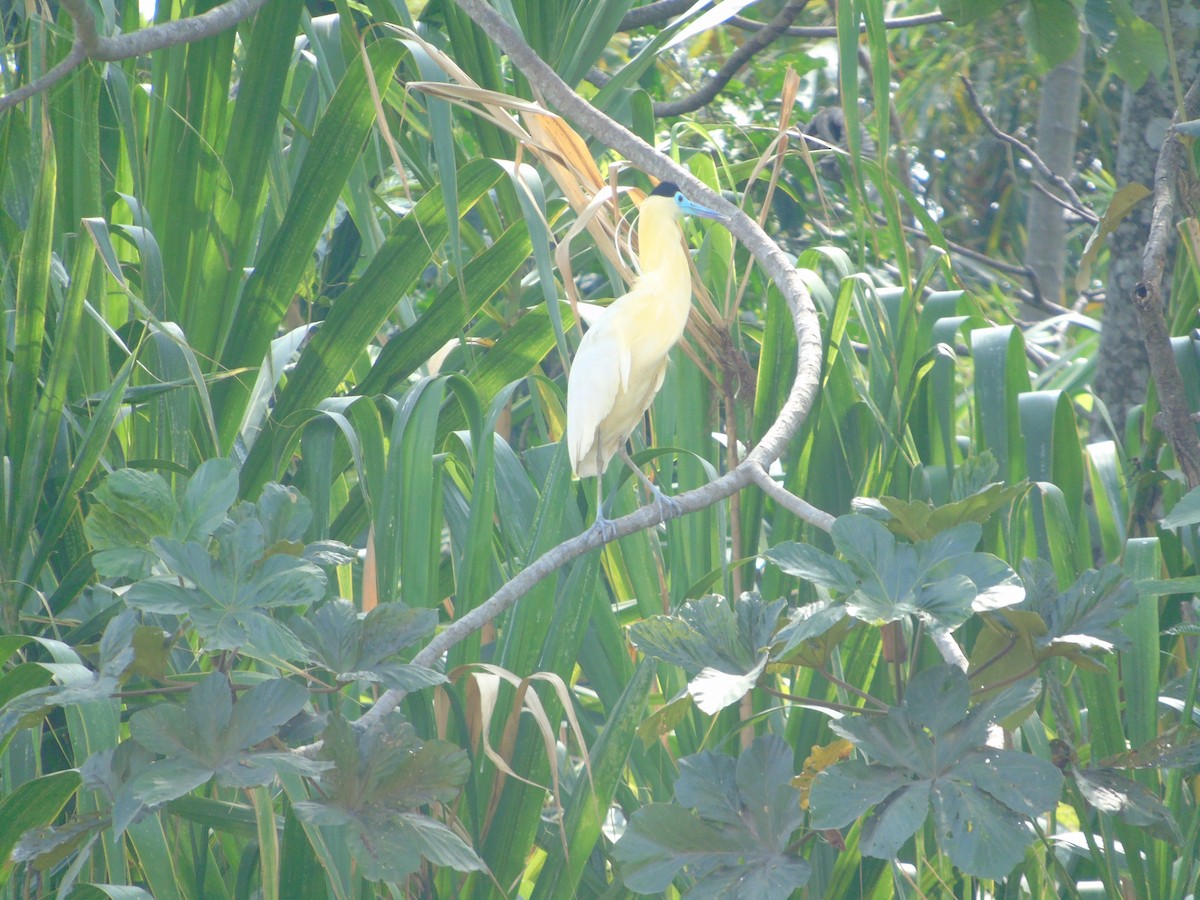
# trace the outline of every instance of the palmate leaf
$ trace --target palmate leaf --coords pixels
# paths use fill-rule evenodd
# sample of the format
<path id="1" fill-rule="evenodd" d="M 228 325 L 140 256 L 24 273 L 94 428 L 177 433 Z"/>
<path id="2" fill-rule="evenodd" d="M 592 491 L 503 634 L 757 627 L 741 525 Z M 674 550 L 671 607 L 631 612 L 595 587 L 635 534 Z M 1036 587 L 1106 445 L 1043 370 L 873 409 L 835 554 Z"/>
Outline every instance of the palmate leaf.
<path id="1" fill-rule="evenodd" d="M 730 604 L 724 597 L 709 594 L 697 601 L 685 603 L 676 615 L 650 617 L 631 626 L 630 639 L 637 648 L 647 655 L 678 665 L 692 676 L 688 690 L 702 711 L 713 714 L 738 700 L 753 687 L 765 667 L 768 657 L 766 649 L 771 643 L 779 615 L 786 603 L 784 598 L 767 604 L 756 594 L 746 594 L 735 604 Z"/>
<path id="2" fill-rule="evenodd" d="M 229 510 L 237 499 L 239 482 L 237 469 L 231 461 L 219 458 L 207 460 L 200 464 L 187 483 L 179 513 L 171 524 L 170 536 L 183 541 L 204 541 L 222 524 Z"/>
<path id="3" fill-rule="evenodd" d="M 137 581 L 126 594 L 126 602 L 137 609 L 164 614 L 187 615 L 210 650 L 242 649 L 270 660 L 307 659 L 307 650 L 289 629 L 272 618 L 266 611 L 279 606 L 306 607 L 325 596 L 326 575 L 316 564 L 304 558 L 305 548 L 299 541 L 311 519 L 311 506 L 294 490 L 275 484 L 267 484 L 256 504 L 240 503 L 221 515 L 222 521 L 213 531 L 211 543 L 167 537 L 152 537 L 150 547 L 169 573 Z M 215 520 L 220 503 L 205 513 L 199 500 L 193 503 L 192 521 L 206 525 Z"/>
<path id="4" fill-rule="evenodd" d="M 269 783 L 280 770 L 316 776 L 329 764 L 285 753 L 253 749 L 272 736 L 307 703 L 308 693 L 303 687 L 279 678 L 258 683 L 233 701 L 230 683 L 223 673 L 213 673 L 198 681 L 182 703 L 163 703 L 136 713 L 130 719 L 130 735 L 141 747 L 162 757 L 134 773 L 118 792 L 118 798 L 152 806 L 183 795 L 215 777 L 221 786 L 246 787 Z"/>
<path id="5" fill-rule="evenodd" d="M 964 522 L 913 544 L 899 541 L 883 524 L 863 514 L 838 517 L 832 528 L 832 538 L 844 562 L 810 546 L 786 543 L 767 552 L 764 556 L 788 573 L 811 581 L 843 597 L 845 610 L 854 617 L 878 625 L 914 615 L 940 628 L 953 631 L 973 613 L 1002 608 L 1021 602 L 1025 593 L 1014 570 L 993 554 L 974 552 L 982 531 L 978 522 Z M 788 644 L 794 646 L 798 639 L 789 635 Z"/>
<path id="6" fill-rule="evenodd" d="M 956 866 L 977 877 L 1002 878 L 1020 861 L 1033 836 L 1025 822 L 1057 804 L 1064 776 L 1052 763 L 1017 751 L 986 746 L 987 724 L 1004 718 L 1027 703 L 1039 687 L 1031 678 L 968 710 L 970 693 L 966 675 L 952 665 L 923 670 L 911 681 L 904 706 L 891 708 L 885 717 L 853 716 L 833 724 L 834 730 L 855 743 L 872 761 L 852 760 L 838 764 L 817 776 L 810 795 L 811 825 L 816 828 L 842 828 L 875 807 L 863 824 L 861 852 L 880 858 L 893 858 L 903 844 L 924 824 L 932 808 L 941 845 Z"/>
<path id="7" fill-rule="evenodd" d="M 431 668 L 386 661 L 398 652 L 430 635 L 436 626 L 437 614 L 431 609 L 411 609 L 398 602 L 381 604 L 365 615 L 359 614 L 351 602 L 340 599 L 322 605 L 309 619 L 294 617 L 289 623 L 291 630 L 306 644 L 311 659 L 335 673 L 340 681 L 369 680 L 408 691 L 446 682 L 445 676 Z"/>
<path id="8" fill-rule="evenodd" d="M 684 869 L 696 884 L 684 895 L 690 898 L 730 896 L 785 898 L 808 881 L 810 870 L 806 861 L 787 852 L 793 833 L 803 820 L 797 789 L 793 785 L 793 754 L 785 742 L 776 736 L 760 736 L 739 759 L 706 751 L 681 760 L 675 804 L 652 803 L 634 812 L 614 851 L 625 887 L 639 893 L 661 893 Z"/>
<path id="9" fill-rule="evenodd" d="M 138 630 L 136 613 L 125 611 L 110 620 L 101 638 L 99 649 L 99 668 L 96 672 L 77 662 L 47 665 L 59 683 L 37 687 L 17 694 L 0 708 L 0 741 L 16 728 L 32 724 L 54 707 L 73 706 L 109 698 L 118 687 L 124 674 L 135 659 L 134 640 Z"/>
<path id="10" fill-rule="evenodd" d="M 892 515 L 885 524 L 892 532 L 911 540 L 922 540 L 931 538 L 940 532 L 966 522 L 984 523 L 997 511 L 1007 506 L 1028 490 L 1028 484 L 1023 482 L 1015 485 L 993 483 L 962 499 L 936 507 L 923 501 L 906 501 L 890 497 L 881 497 L 878 502 Z"/>
<path id="11" fill-rule="evenodd" d="M 790 613 L 788 623 L 779 630 L 774 637 L 775 643 L 784 645 L 774 652 L 774 659 L 802 664 L 813 661 L 803 652 L 793 658 L 792 651 L 803 644 L 828 635 L 827 640 L 835 642 L 854 623 L 848 617 L 843 605 L 829 601 L 820 601 L 795 609 Z"/>
<path id="12" fill-rule="evenodd" d="M 151 537 L 167 534 L 179 511 L 165 480 L 159 474 L 126 468 L 116 470 L 103 480 L 92 496 L 92 504 L 84 523 L 84 532 L 95 553 L 92 563 L 101 576 L 139 578 L 148 574 L 155 558 L 148 548 Z"/>
<path id="13" fill-rule="evenodd" d="M 95 551 L 97 571 L 104 576 L 138 578 L 148 575 L 156 557 L 151 548 L 152 538 L 166 536 L 183 541 L 205 542 L 223 521 L 237 497 L 238 477 L 236 467 L 227 459 L 210 459 L 200 464 L 187 483 L 181 504 L 176 504 L 166 480 L 160 474 L 125 468 L 116 470 L 103 481 L 93 496 L 93 503 L 84 524 L 85 534 Z"/>
<path id="14" fill-rule="evenodd" d="M 1137 590 L 1118 565 L 1108 565 L 1099 570 L 1087 570 L 1067 591 L 1058 591 L 1052 566 L 1046 560 L 1031 560 L 1023 564 L 1022 577 L 1026 587 L 1026 600 L 1015 611 L 1036 613 L 1045 625 L 1045 633 L 1036 636 L 1035 644 L 1044 650 L 1069 656 L 1091 650 L 1109 651 L 1126 648 L 1130 643 L 1119 626 L 1121 618 L 1138 602 Z"/>
<path id="15" fill-rule="evenodd" d="M 461 871 L 485 870 L 485 866 L 471 847 L 446 825 L 416 810 L 434 802 L 449 803 L 457 797 L 470 772 L 470 761 L 464 751 L 443 741 L 422 742 L 399 713 L 393 713 L 371 730 L 359 733 L 342 716 L 332 716 L 326 729 L 321 757 L 335 767 L 322 776 L 323 800 L 295 803 L 296 815 L 312 823 L 343 829 L 348 849 L 369 881 L 401 881 L 419 867 L 422 858 Z"/>

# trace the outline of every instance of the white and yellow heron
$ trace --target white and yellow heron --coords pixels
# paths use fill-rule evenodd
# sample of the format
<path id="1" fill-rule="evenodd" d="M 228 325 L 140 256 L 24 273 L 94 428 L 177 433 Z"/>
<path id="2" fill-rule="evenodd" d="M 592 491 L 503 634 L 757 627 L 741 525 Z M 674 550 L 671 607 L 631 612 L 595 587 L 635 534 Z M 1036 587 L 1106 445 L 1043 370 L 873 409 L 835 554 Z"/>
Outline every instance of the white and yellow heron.
<path id="1" fill-rule="evenodd" d="M 631 458 L 625 446 L 664 381 L 669 352 L 683 335 L 691 306 L 691 282 L 688 254 L 679 222 L 687 214 L 724 221 L 725 216 L 688 200 L 673 182 L 661 182 L 642 202 L 637 223 L 640 273 L 629 292 L 615 300 L 585 334 L 574 359 L 568 380 L 567 435 L 569 458 L 576 477 L 597 477 L 597 516 L 592 528 L 606 531 L 611 523 L 603 514 L 602 477 L 613 455 L 619 455 L 651 491 L 664 514 L 675 503 L 651 482 Z"/>

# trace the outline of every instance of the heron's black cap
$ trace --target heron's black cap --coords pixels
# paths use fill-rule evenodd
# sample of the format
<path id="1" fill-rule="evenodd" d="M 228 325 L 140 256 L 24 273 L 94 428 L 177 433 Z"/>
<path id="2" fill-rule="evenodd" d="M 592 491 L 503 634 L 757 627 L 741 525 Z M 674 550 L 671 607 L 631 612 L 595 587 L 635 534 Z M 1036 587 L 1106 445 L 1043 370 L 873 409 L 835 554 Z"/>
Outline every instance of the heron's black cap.
<path id="1" fill-rule="evenodd" d="M 680 189 L 675 183 L 668 181 L 661 182 L 651 191 L 649 196 L 656 196 L 672 198 L 678 193 Z"/>

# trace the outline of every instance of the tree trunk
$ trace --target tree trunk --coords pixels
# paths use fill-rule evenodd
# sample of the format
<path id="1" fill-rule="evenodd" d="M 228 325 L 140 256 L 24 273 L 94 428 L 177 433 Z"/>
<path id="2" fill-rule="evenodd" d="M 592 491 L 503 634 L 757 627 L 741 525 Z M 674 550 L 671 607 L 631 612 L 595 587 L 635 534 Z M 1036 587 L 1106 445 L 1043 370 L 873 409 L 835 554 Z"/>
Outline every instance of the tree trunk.
<path id="1" fill-rule="evenodd" d="M 1148 201 L 1138 205 L 1108 239 L 1110 254 L 1101 339 L 1094 388 L 1098 397 L 1105 403 L 1117 429 L 1116 439 L 1123 439 L 1125 424 L 1130 408 L 1145 401 L 1149 370 L 1143 339 L 1134 306 L 1133 292 L 1142 275 L 1142 255 L 1147 239 L 1152 207 Z M 1160 78 L 1150 77 L 1136 93 L 1126 88 L 1121 109 L 1119 141 L 1115 174 L 1118 188 L 1136 181 L 1152 189 L 1156 163 L 1164 134 L 1177 105 L 1169 69 Z M 1190 84 L 1200 63 L 1192 46 L 1175 45 L 1183 84 Z M 1172 23 L 1163 31 L 1178 42 L 1188 31 L 1173 24 L 1175 19 L 1192 8 L 1193 0 L 1170 0 L 1168 5 Z M 1159 0 L 1143 0 L 1134 4 L 1136 13 L 1162 30 Z M 1171 281 L 1169 271 L 1164 280 L 1164 294 L 1168 292 Z"/>
<path id="2" fill-rule="evenodd" d="M 1075 173 L 1075 151 L 1078 128 L 1084 53 L 1083 39 L 1075 56 L 1051 70 L 1042 82 L 1036 131 L 1038 154 L 1054 174 L 1070 180 Z M 1062 206 L 1040 191 L 1031 189 L 1027 210 L 1025 263 L 1034 273 L 1042 298 L 1056 304 L 1064 304 L 1064 274 L 1066 267 L 1066 239 L 1067 227 Z M 1027 303 L 1022 310 L 1023 319 L 1043 318 L 1047 311 Z M 1055 189 L 1035 172 L 1033 180 L 1048 189 Z"/>

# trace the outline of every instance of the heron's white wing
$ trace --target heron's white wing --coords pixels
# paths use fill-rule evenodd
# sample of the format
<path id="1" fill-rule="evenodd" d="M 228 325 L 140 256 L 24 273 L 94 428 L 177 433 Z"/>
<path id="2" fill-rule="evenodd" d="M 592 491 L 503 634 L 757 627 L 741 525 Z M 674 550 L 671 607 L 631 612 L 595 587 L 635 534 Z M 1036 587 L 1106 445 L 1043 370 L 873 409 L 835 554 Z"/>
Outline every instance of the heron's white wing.
<path id="1" fill-rule="evenodd" d="M 621 340 L 617 329 L 613 328 L 614 319 L 611 309 L 584 337 L 573 361 L 568 383 L 567 414 L 568 449 L 573 470 L 580 475 L 581 462 L 586 473 L 595 465 L 595 442 L 597 430 L 612 410 L 619 394 L 627 388 L 632 364 L 629 342 Z"/>

